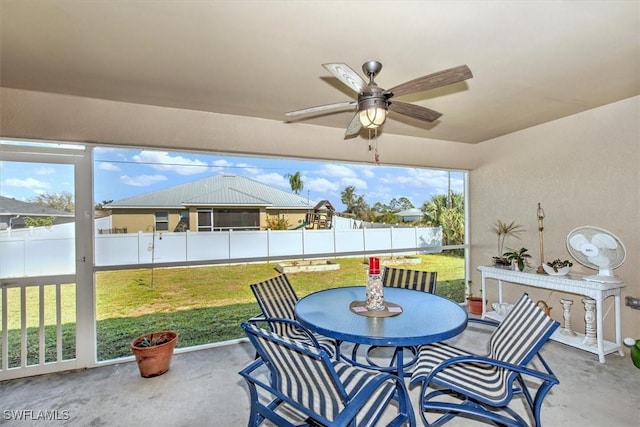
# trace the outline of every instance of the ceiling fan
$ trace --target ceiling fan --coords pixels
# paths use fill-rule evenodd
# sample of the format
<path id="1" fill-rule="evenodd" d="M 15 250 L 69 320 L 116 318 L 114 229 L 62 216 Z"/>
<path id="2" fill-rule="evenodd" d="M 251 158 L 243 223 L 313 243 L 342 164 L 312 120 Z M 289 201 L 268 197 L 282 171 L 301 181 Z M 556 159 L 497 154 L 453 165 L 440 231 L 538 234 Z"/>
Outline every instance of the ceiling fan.
<path id="1" fill-rule="evenodd" d="M 358 101 L 348 101 L 311 107 L 284 113 L 288 116 L 294 116 L 347 108 L 348 107 L 357 106 L 356 113 L 346 129 L 345 138 L 357 135 L 362 128 L 375 129 L 385 122 L 388 111 L 390 111 L 423 121 L 432 122 L 438 119 L 442 114 L 433 110 L 413 104 L 397 101 L 392 102 L 391 98 L 429 90 L 466 80 L 473 77 L 469 68 L 464 65 L 436 72 L 401 84 L 387 90 L 382 89 L 375 83 L 374 78 L 382 70 L 382 64 L 374 59 L 364 63 L 362 67 L 364 73 L 369 79 L 369 84 L 350 67 L 343 63 L 333 63 L 323 64 L 323 67 L 358 94 Z"/>

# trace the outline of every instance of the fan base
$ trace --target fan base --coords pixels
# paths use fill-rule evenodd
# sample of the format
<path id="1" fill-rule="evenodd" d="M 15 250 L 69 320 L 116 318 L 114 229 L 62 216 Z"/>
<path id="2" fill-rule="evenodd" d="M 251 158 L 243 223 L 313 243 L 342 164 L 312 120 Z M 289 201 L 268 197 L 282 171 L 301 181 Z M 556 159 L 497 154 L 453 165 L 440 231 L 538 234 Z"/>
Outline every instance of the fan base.
<path id="1" fill-rule="evenodd" d="M 622 280 L 615 276 L 590 275 L 592 276 L 585 276 L 584 275 L 583 280 L 591 282 L 606 283 L 623 283 L 623 280 Z"/>

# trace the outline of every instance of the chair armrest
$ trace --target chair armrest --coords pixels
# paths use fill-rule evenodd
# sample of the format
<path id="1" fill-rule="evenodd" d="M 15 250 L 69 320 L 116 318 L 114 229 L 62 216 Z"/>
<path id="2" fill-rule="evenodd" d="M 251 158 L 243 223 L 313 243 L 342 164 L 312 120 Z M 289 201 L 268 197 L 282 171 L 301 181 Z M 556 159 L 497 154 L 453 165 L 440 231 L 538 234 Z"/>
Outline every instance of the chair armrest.
<path id="1" fill-rule="evenodd" d="M 413 385 L 423 381 L 427 384 L 442 370 L 456 364 L 469 363 L 482 363 L 502 368 L 549 382 L 557 385 L 560 381 L 552 374 L 535 370 L 525 366 L 512 364 L 483 356 L 471 355 L 466 355 L 464 356 L 459 356 L 448 359 L 433 368 L 428 375 L 420 375 L 414 378 L 412 378 L 410 384 Z"/>
<path id="2" fill-rule="evenodd" d="M 475 323 L 476 323 L 489 326 L 496 327 L 500 324 L 500 322 L 493 320 L 489 320 L 477 318 L 468 318 L 468 322 Z"/>

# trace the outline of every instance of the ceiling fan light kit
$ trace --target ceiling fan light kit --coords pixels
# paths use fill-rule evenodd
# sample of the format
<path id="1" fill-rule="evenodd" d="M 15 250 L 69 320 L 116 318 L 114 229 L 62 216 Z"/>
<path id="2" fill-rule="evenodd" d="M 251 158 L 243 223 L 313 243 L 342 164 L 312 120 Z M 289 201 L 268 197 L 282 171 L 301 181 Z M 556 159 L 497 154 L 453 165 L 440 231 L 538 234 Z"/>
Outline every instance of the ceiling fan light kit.
<path id="1" fill-rule="evenodd" d="M 358 102 L 349 101 L 306 108 L 285 113 L 288 116 L 294 116 L 342 109 L 356 105 L 356 113 L 347 127 L 345 134 L 345 138 L 357 135 L 363 129 L 375 129 L 383 125 L 390 111 L 410 117 L 421 121 L 432 122 L 438 119 L 442 114 L 433 110 L 413 104 L 389 100 L 395 96 L 402 96 L 437 88 L 466 80 L 474 76 L 466 65 L 456 67 L 427 75 L 404 83 L 387 90 L 382 89 L 375 83 L 374 78 L 382 70 L 382 64 L 374 59 L 364 63 L 362 67 L 364 73 L 369 79 L 368 83 L 357 73 L 347 65 L 343 63 L 327 63 L 322 66 L 343 83 L 358 94 Z"/>

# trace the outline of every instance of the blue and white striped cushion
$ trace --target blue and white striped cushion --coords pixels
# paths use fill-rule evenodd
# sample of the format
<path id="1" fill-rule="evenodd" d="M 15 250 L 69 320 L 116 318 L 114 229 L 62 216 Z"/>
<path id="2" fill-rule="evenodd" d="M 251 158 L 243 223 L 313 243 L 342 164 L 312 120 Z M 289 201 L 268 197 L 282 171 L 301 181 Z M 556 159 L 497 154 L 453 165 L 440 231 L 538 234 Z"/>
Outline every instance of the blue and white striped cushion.
<path id="1" fill-rule="evenodd" d="M 526 365 L 546 341 L 558 324 L 536 306 L 525 293 L 490 337 L 489 358 L 518 365 Z M 477 362 L 467 362 L 453 365 L 438 373 L 433 380 L 436 384 L 462 392 L 484 402 L 498 406 L 505 404 L 511 396 L 511 387 L 515 374 L 504 369 Z M 453 357 L 472 354 L 440 342 L 432 345 L 421 346 L 417 365 L 412 376 L 412 383 L 418 382 L 430 373 L 435 366 Z"/>
<path id="2" fill-rule="evenodd" d="M 342 362 L 331 363 L 327 357 L 321 357 L 319 349 L 282 337 L 278 337 L 272 333 L 264 330 L 261 332 L 286 342 L 287 346 L 281 345 L 276 342 L 257 335 L 260 342 L 270 361 L 270 367 L 277 372 L 278 384 L 272 384 L 285 395 L 294 401 L 331 421 L 335 419 L 345 407 L 345 403 L 379 374 L 357 368 Z M 369 426 L 379 413 L 384 410 L 386 402 L 395 394 L 395 383 L 389 379 L 383 386 L 377 388 L 357 416 L 358 425 Z M 305 350 L 312 356 L 304 355 Z M 254 325 L 250 327 L 257 329 Z"/>
<path id="3" fill-rule="evenodd" d="M 253 292 L 265 317 L 295 320 L 295 305 L 298 299 L 292 286 L 285 274 L 280 275 L 264 281 L 250 285 Z M 303 341 L 308 341 L 308 337 L 294 326 L 290 324 L 280 322 L 272 325 L 276 334 L 286 337 Z M 332 356 L 335 352 L 335 341 L 326 337 L 314 334 L 314 336 L 326 351 Z"/>
<path id="4" fill-rule="evenodd" d="M 393 287 L 416 290 L 431 293 L 435 293 L 435 288 L 437 276 L 437 272 L 420 271 L 416 270 L 388 267 L 386 267 L 383 276 L 383 285 L 387 287 Z"/>

